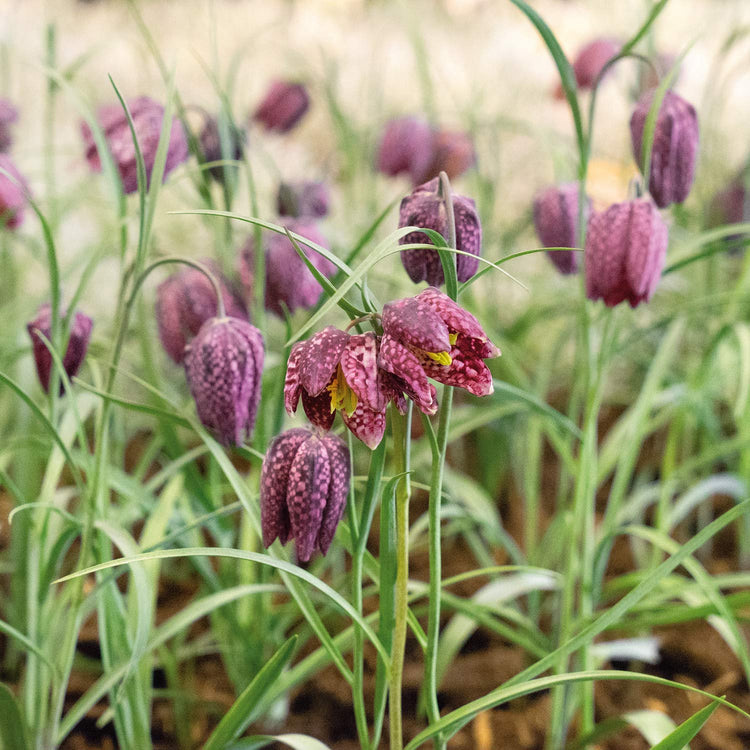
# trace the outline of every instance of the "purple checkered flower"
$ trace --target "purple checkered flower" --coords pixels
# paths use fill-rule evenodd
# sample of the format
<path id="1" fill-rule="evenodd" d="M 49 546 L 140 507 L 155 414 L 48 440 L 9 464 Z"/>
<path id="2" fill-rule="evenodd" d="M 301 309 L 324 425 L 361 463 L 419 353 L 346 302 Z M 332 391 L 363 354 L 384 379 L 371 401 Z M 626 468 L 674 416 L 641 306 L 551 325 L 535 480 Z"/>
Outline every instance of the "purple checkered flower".
<path id="1" fill-rule="evenodd" d="M 261 124 L 268 130 L 284 133 L 292 129 L 300 120 L 307 111 L 310 103 L 309 96 L 306 89 L 302 84 L 279 80 L 272 82 L 265 96 L 253 114 L 253 119 Z"/>
<path id="2" fill-rule="evenodd" d="M 212 284 L 205 274 L 196 268 L 189 267 L 170 276 L 157 287 L 155 310 L 160 340 L 165 350 L 172 360 L 178 364 L 182 362 L 186 345 L 198 332 L 204 323 L 218 314 L 216 293 Z M 247 321 L 248 316 L 244 303 L 239 294 L 222 274 L 217 264 L 211 260 L 205 259 L 201 262 L 207 267 L 219 284 L 221 291 L 227 316 Z"/>
<path id="3" fill-rule="evenodd" d="M 433 144 L 434 134 L 430 125 L 423 119 L 412 116 L 406 116 L 389 121 L 385 127 L 376 156 L 376 167 L 378 171 L 389 176 L 395 176 L 407 173 L 415 185 L 423 181 L 424 174 L 430 169 L 434 153 Z"/>
<path id="4" fill-rule="evenodd" d="M 52 314 L 50 303 L 45 303 L 40 307 L 34 320 L 27 324 L 27 329 L 32 342 L 33 354 L 38 376 L 43 389 L 48 392 L 52 368 L 52 357 L 49 350 L 39 334 L 43 334 L 47 341 L 51 339 Z M 63 359 L 63 367 L 69 378 L 73 377 L 78 371 L 85 357 L 89 342 L 93 325 L 92 318 L 76 310 L 72 323 L 65 353 Z M 61 310 L 61 318 L 65 318 L 65 312 Z M 61 382 L 59 390 L 62 394 L 63 386 Z"/>
<path id="5" fill-rule="evenodd" d="M 204 162 L 217 162 L 225 159 L 242 160 L 246 138 L 246 133 L 242 130 L 231 125 L 228 128 L 228 152 L 226 158 L 222 152 L 221 136 L 217 119 L 211 116 L 207 116 L 199 136 L 199 140 Z M 225 178 L 225 165 L 216 165 L 207 168 L 209 176 L 217 182 L 223 185 Z M 232 169 L 232 165 L 226 165 Z"/>
<path id="6" fill-rule="evenodd" d="M 664 208 L 673 203 L 681 203 L 687 198 L 694 180 L 699 138 L 698 117 L 693 106 L 673 91 L 667 91 L 661 103 L 655 126 L 648 182 L 649 191 L 658 207 Z M 643 163 L 642 142 L 645 122 L 653 100 L 654 89 L 643 95 L 636 106 L 630 121 L 631 136 L 634 156 L 640 167 Z"/>
<path id="7" fill-rule="evenodd" d="M 492 375 L 483 360 L 499 356 L 500 352 L 490 341 L 475 317 L 433 286 L 414 297 L 394 301 L 385 305 L 382 315 L 383 335 L 377 364 L 409 387 L 407 393 L 422 411 L 429 414 L 436 410 L 434 387 L 428 381 L 428 377 L 445 384 L 462 388 L 477 396 L 490 395 L 493 391 Z"/>
<path id="8" fill-rule="evenodd" d="M 298 218 L 306 217 L 313 218 L 323 218 L 328 215 L 330 200 L 330 191 L 327 184 L 321 181 L 304 181 L 292 183 L 282 183 L 279 188 L 277 196 L 277 205 L 279 216 Z"/>
<path id="9" fill-rule="evenodd" d="M 456 265 L 458 281 L 465 282 L 476 273 L 479 264 L 478 257 L 481 253 L 482 231 L 474 200 L 452 193 L 456 235 L 456 248 L 471 255 L 456 254 Z M 439 232 L 446 240 L 449 233 L 444 199 L 439 193 L 439 178 L 434 179 L 418 187 L 408 196 L 403 199 L 400 206 L 399 227 L 414 226 L 428 228 Z M 404 250 L 401 254 L 402 262 L 411 280 L 416 283 L 425 279 L 430 285 L 438 286 L 444 283 L 443 269 L 437 251 L 424 248 Z M 400 240 L 400 244 L 431 243 L 424 233 L 416 231 L 408 234 Z"/>
<path id="10" fill-rule="evenodd" d="M 562 185 L 549 187 L 543 191 L 535 198 L 533 207 L 534 225 L 542 246 L 547 247 L 577 247 L 578 202 L 579 188 L 578 183 L 567 183 Z M 562 274 L 573 274 L 577 272 L 579 265 L 578 252 L 572 251 L 554 251 L 546 254 Z M 584 221 L 588 220 L 591 207 L 591 199 L 587 197 L 584 213 Z"/>
<path id="11" fill-rule="evenodd" d="M 21 225 L 24 219 L 24 210 L 27 203 L 28 185 L 15 166 L 9 155 L 0 152 L 0 167 L 12 176 L 14 180 L 10 179 L 6 174 L 0 173 L 0 228 L 5 227 L 9 229 L 15 229 Z"/>
<path id="12" fill-rule="evenodd" d="M 197 412 L 202 424 L 215 433 L 219 441 L 225 445 L 239 445 L 252 433 L 259 403 L 264 356 L 264 344 L 261 332 L 245 320 L 231 317 L 214 318 L 206 321 L 190 344 L 186 348 L 184 362 L 187 381 L 196 404 Z"/>
<path id="13" fill-rule="evenodd" d="M 9 150 L 13 140 L 11 127 L 18 119 L 18 111 L 14 105 L 8 100 L 4 98 L 0 98 L 0 152 L 5 152 Z"/>
<path id="14" fill-rule="evenodd" d="M 316 548 L 323 554 L 327 553 L 345 509 L 349 489 L 350 471 L 350 455 L 346 444 L 337 436 L 317 434 L 307 429 L 296 428 L 286 431 L 273 439 L 266 453 L 261 476 L 260 496 L 263 545 L 268 548 L 277 537 L 283 545 L 292 537 L 295 541 L 297 559 L 308 563 Z"/>
<path id="15" fill-rule="evenodd" d="M 659 281 L 665 260 L 668 241 L 668 230 L 651 198 L 640 198 L 615 204 L 591 217 L 586 238 L 585 257 L 586 292 L 590 299 L 602 299 L 606 305 L 612 307 L 626 300 L 633 307 L 650 299 Z"/>
<path id="16" fill-rule="evenodd" d="M 135 147 L 125 112 L 119 103 L 100 108 L 97 117 L 106 139 L 115 164 L 120 174 L 125 193 L 132 193 L 138 190 L 136 155 Z M 130 111 L 139 145 L 144 160 L 147 178 L 149 185 L 158 146 L 164 114 L 163 106 L 149 97 L 142 96 L 128 101 L 128 107 Z M 188 158 L 188 146 L 183 127 L 177 119 L 173 118 L 163 178 L 176 167 Z M 87 123 L 81 122 L 81 129 L 84 141 L 86 158 L 92 170 L 101 171 L 101 161 L 92 132 Z"/>

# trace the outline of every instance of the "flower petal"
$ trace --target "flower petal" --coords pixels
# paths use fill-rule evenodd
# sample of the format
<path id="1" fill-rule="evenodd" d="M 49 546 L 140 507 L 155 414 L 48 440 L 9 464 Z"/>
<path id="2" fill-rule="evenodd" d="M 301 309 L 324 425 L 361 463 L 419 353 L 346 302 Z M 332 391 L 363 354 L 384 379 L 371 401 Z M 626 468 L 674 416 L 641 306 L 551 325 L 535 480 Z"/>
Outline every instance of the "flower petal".
<path id="1" fill-rule="evenodd" d="M 421 301 L 419 297 L 401 299 L 389 303 L 384 306 L 382 316 L 382 322 L 384 333 L 400 341 L 409 346 L 428 352 L 438 352 L 449 351 L 450 345 L 448 328 L 440 315 L 429 305 Z"/>
<path id="2" fill-rule="evenodd" d="M 342 417 L 345 424 L 355 436 L 371 449 L 374 449 L 379 444 L 383 437 L 385 430 L 385 407 L 380 411 L 375 411 L 368 408 L 360 403 L 351 415 L 347 416 L 346 412 L 342 412 Z"/>
<path id="3" fill-rule="evenodd" d="M 306 391 L 302 391 L 302 402 L 305 413 L 310 421 L 319 428 L 325 431 L 330 430 L 335 418 L 335 411 L 331 411 L 331 396 L 329 390 L 324 390 L 316 396 L 309 396 Z"/>
<path id="4" fill-rule="evenodd" d="M 364 403 L 365 407 L 375 411 L 381 411 L 385 409 L 386 402 L 385 397 L 378 379 L 378 344 L 376 334 L 369 332 L 364 334 L 350 336 L 345 348 L 341 356 L 340 363 L 343 373 L 348 385 L 358 398 L 360 403 Z"/>
<path id="5" fill-rule="evenodd" d="M 349 491 L 350 471 L 350 457 L 348 448 L 344 442 L 336 436 L 328 435 L 320 439 L 328 453 L 331 477 L 326 504 L 324 510 L 317 541 L 318 547 L 322 554 L 326 554 L 333 539 L 338 524 L 343 516 Z"/>
<path id="6" fill-rule="evenodd" d="M 429 383 L 424 369 L 418 357 L 409 349 L 387 333 L 382 336 L 379 358 L 380 367 L 402 381 L 399 385 L 404 387 L 399 389 L 404 391 L 417 405 L 423 413 L 432 414 L 436 409 L 434 389 Z"/>
<path id="7" fill-rule="evenodd" d="M 317 396 L 329 384 L 349 338 L 348 334 L 332 326 L 328 326 L 303 343 L 299 366 L 299 376 L 302 387 L 310 396 Z"/>
<path id="8" fill-rule="evenodd" d="M 454 347 L 451 352 L 452 361 L 449 366 L 442 366 L 426 358 L 423 364 L 426 375 L 446 385 L 461 387 L 476 396 L 485 396 L 490 394 L 494 391 L 491 373 L 482 359 L 470 353 L 465 353 Z"/>
<path id="9" fill-rule="evenodd" d="M 296 411 L 298 404 L 301 386 L 299 369 L 302 355 L 304 350 L 305 342 L 297 342 L 292 348 L 288 360 L 284 388 L 284 402 L 286 411 L 291 415 Z"/>

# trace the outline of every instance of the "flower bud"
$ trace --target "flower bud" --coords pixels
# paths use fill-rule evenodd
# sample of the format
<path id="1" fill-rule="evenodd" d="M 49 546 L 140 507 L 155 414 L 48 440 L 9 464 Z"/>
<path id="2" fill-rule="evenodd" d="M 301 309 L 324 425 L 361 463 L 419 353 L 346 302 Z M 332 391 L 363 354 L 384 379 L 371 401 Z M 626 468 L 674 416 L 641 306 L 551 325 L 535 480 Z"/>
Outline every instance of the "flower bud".
<path id="1" fill-rule="evenodd" d="M 452 193 L 456 235 L 456 248 L 472 255 L 455 254 L 458 280 L 464 282 L 473 276 L 478 268 L 482 238 L 481 227 L 474 200 Z M 439 178 L 434 179 L 420 186 L 402 200 L 400 208 L 399 227 L 414 226 L 427 228 L 437 231 L 447 240 L 449 233 L 444 199 L 439 193 Z M 438 286 L 444 283 L 443 269 L 437 251 L 428 249 L 409 249 L 401 253 L 402 262 L 411 280 L 416 283 L 425 279 L 431 286 Z M 408 234 L 400 240 L 400 244 L 431 243 L 424 233 L 416 231 Z"/>
<path id="2" fill-rule="evenodd" d="M 264 547 L 268 547 L 278 537 L 283 545 L 291 538 L 295 539 L 297 557 L 300 562 L 308 562 L 316 547 L 325 556 L 330 546 L 337 526 L 345 510 L 350 478 L 350 455 L 346 444 L 338 437 L 331 435 L 318 435 L 306 429 L 290 429 L 278 436 L 270 443 L 262 468 L 260 494 L 262 535 Z"/>
<path id="3" fill-rule="evenodd" d="M 15 180 L 11 180 L 6 174 L 0 172 L 0 227 L 6 227 L 10 229 L 15 229 L 22 224 L 24 217 L 24 211 L 27 201 L 28 187 L 26 181 L 18 171 L 8 154 L 0 153 L 0 167 L 11 175 Z"/>
<path id="4" fill-rule="evenodd" d="M 204 162 L 218 162 L 226 159 L 241 160 L 244 154 L 245 132 L 229 124 L 228 131 L 228 151 L 226 157 L 222 151 L 221 136 L 217 119 L 213 117 L 207 117 L 200 134 L 199 139 Z M 233 165 L 216 165 L 207 168 L 209 176 L 220 184 L 224 183 L 226 167 L 233 169 Z"/>
<path id="5" fill-rule="evenodd" d="M 319 181 L 305 181 L 292 183 L 282 183 L 279 187 L 277 198 L 278 215 L 287 217 L 298 218 L 306 217 L 311 218 L 323 218 L 329 214 L 330 191 L 326 183 Z"/>
<path id="6" fill-rule="evenodd" d="M 52 366 L 52 357 L 46 344 L 38 334 L 42 333 L 47 340 L 51 340 L 51 330 L 52 320 L 51 307 L 49 303 L 45 303 L 38 309 L 36 318 L 26 325 L 31 338 L 34 358 L 38 376 L 43 389 L 48 392 L 49 388 Z M 78 371 L 84 359 L 89 343 L 93 322 L 91 318 L 76 310 L 72 323 L 63 362 L 63 366 L 68 377 L 72 378 Z M 65 318 L 65 312 L 61 310 L 61 319 Z M 60 390 L 62 394 L 63 386 L 61 382 Z"/>
<path id="7" fill-rule="evenodd" d="M 667 91 L 662 100 L 655 126 L 648 182 L 649 191 L 658 207 L 663 208 L 673 203 L 681 203 L 687 198 L 693 182 L 698 148 L 699 134 L 697 115 L 693 106 L 672 91 Z M 630 121 L 631 136 L 634 156 L 641 169 L 643 164 L 642 141 L 645 122 L 653 100 L 654 89 L 643 95 L 636 106 Z"/>
<path id="8" fill-rule="evenodd" d="M 217 300 L 213 285 L 203 272 L 192 266 L 173 274 L 157 287 L 155 310 L 160 339 L 165 351 L 176 364 L 182 363 L 186 344 L 195 336 L 206 321 L 218 315 Z M 241 297 L 222 274 L 215 262 L 203 259 L 203 263 L 218 282 L 221 290 L 227 316 L 247 321 L 248 317 L 246 309 Z"/>
<path id="9" fill-rule="evenodd" d="M 533 210 L 535 229 L 543 247 L 577 247 L 578 204 L 579 187 L 578 183 L 567 183 L 562 185 L 547 188 L 535 198 Z M 562 274 L 572 274 L 577 272 L 579 265 L 578 252 L 572 251 L 554 251 L 546 254 Z M 584 213 L 584 221 L 588 220 L 592 201 L 587 197 Z"/>
<path id="10" fill-rule="evenodd" d="M 659 281 L 665 260 L 668 241 L 668 230 L 651 198 L 640 198 L 612 205 L 604 211 L 593 215 L 590 220 L 586 239 L 585 258 L 586 292 L 590 299 L 602 299 L 606 305 L 612 307 L 625 300 L 633 307 L 650 299 Z"/>
<path id="11" fill-rule="evenodd" d="M 284 133 L 292 129 L 300 120 L 309 108 L 310 101 L 306 88 L 301 84 L 277 80 L 272 83 L 263 99 L 253 115 L 253 119 L 261 124 L 268 130 Z"/>
<path id="12" fill-rule="evenodd" d="M 98 120 L 121 178 L 124 192 L 128 194 L 138 190 L 136 151 L 126 114 L 119 103 L 99 108 Z M 145 166 L 147 181 L 149 185 L 156 156 L 164 114 L 163 106 L 149 97 L 142 96 L 128 101 L 128 106 Z M 181 123 L 173 117 L 163 178 L 176 167 L 189 157 L 187 140 Z M 92 170 L 97 172 L 101 171 L 101 161 L 92 132 L 87 123 L 83 122 L 81 128 L 84 141 L 86 158 Z"/>
<path id="13" fill-rule="evenodd" d="M 186 348 L 184 362 L 187 381 L 196 404 L 197 414 L 203 425 L 215 433 L 218 440 L 225 445 L 239 445 L 251 434 L 254 427 L 260 394 L 264 355 L 264 344 L 261 332 L 245 320 L 229 317 L 218 318 L 214 317 L 206 321 L 190 344 Z"/>
<path id="14" fill-rule="evenodd" d="M 622 45 L 618 40 L 610 38 L 598 38 L 584 45 L 577 53 L 572 64 L 574 74 L 578 88 L 582 90 L 591 89 L 606 63 L 620 51 Z M 564 94 L 561 85 L 558 84 L 555 92 L 556 98 L 563 98 Z"/>
<path id="15" fill-rule="evenodd" d="M 18 119 L 18 110 L 9 100 L 2 98 L 0 101 L 0 152 L 5 152 L 9 150 L 13 140 L 11 131 L 11 127 Z"/>
<path id="16" fill-rule="evenodd" d="M 427 122 L 417 117 L 409 116 L 390 120 L 385 127 L 376 158 L 376 167 L 379 172 L 391 176 L 408 173 L 414 185 L 424 181 L 423 176 L 428 171 L 433 160 L 433 130 Z"/>
<path id="17" fill-rule="evenodd" d="M 415 182 L 415 184 L 421 184 L 439 175 L 440 171 L 445 171 L 450 180 L 459 176 L 476 164 L 476 154 L 471 137 L 467 132 L 440 130 L 434 133 L 432 144 L 432 157 L 429 165 Z"/>

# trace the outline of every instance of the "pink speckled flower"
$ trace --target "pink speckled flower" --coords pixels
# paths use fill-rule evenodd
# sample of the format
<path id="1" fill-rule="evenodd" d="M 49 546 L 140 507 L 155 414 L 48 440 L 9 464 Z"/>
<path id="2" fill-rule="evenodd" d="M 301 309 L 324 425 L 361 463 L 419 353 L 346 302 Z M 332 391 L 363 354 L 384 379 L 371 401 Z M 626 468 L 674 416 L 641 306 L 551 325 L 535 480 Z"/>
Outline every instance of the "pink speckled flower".
<path id="1" fill-rule="evenodd" d="M 648 183 L 649 190 L 657 206 L 663 208 L 673 203 L 681 203 L 688 197 L 694 178 L 699 138 L 698 117 L 693 106 L 674 92 L 667 90 L 661 104 L 655 126 Z M 642 141 L 645 123 L 653 99 L 654 89 L 643 95 L 636 106 L 630 121 L 631 136 L 634 156 L 639 165 L 643 166 Z"/>
<path id="2" fill-rule="evenodd" d="M 279 188 L 277 196 L 277 208 L 280 216 L 296 218 L 306 217 L 313 218 L 322 218 L 328 215 L 330 200 L 330 191 L 327 184 L 321 181 L 303 181 L 292 183 L 282 183 Z"/>
<path id="3" fill-rule="evenodd" d="M 28 187 L 26 182 L 15 166 L 8 154 L 0 153 L 0 167 L 11 175 L 15 181 L 11 180 L 6 174 L 0 173 L 0 227 L 6 227 L 10 229 L 15 229 L 22 224 L 24 217 L 24 211 L 27 201 Z"/>
<path id="4" fill-rule="evenodd" d="M 11 126 L 18 120 L 18 111 L 14 105 L 8 100 L 4 98 L 0 98 L 0 152 L 4 152 L 8 151 L 12 143 L 13 139 L 11 130 Z"/>
<path id="5" fill-rule="evenodd" d="M 288 238 L 284 235 L 277 233 L 270 233 L 266 238 L 265 262 L 266 270 L 265 308 L 283 318 L 285 305 L 291 313 L 298 308 L 308 309 L 316 304 L 322 292 L 322 288 L 305 264 Z M 254 239 L 250 237 L 240 253 L 239 270 L 241 281 L 248 295 L 252 295 L 254 270 Z M 306 238 L 323 247 L 327 247 L 327 242 L 314 221 L 308 218 L 288 220 L 282 223 L 292 232 Z M 336 272 L 336 265 L 313 250 L 309 250 L 307 256 L 314 266 L 325 276 L 330 278 Z M 300 246 L 305 249 L 304 242 Z"/>
<path id="6" fill-rule="evenodd" d="M 438 176 L 441 171 L 445 171 L 450 180 L 459 176 L 476 164 L 476 154 L 473 141 L 469 134 L 461 131 L 443 130 L 438 130 L 433 133 L 432 146 L 432 154 L 430 162 L 421 174 L 415 177 L 414 184 L 420 184 Z"/>
<path id="7" fill-rule="evenodd" d="M 229 317 L 208 319 L 193 340 L 186 348 L 184 362 L 187 381 L 196 404 L 197 412 L 202 423 L 216 434 L 219 441 L 225 445 L 240 445 L 252 432 L 259 403 L 264 356 L 264 344 L 261 332 L 245 320 Z"/>
<path id="8" fill-rule="evenodd" d="M 309 96 L 306 89 L 302 84 L 279 80 L 272 82 L 265 96 L 253 114 L 253 119 L 261 124 L 268 130 L 284 133 L 292 129 L 300 120 L 307 111 L 310 103 Z"/>
<path id="9" fill-rule="evenodd" d="M 464 282 L 473 276 L 478 268 L 482 237 L 481 227 L 474 200 L 454 193 L 452 197 L 456 232 L 456 248 L 472 255 L 455 255 L 458 280 Z M 445 202 L 439 194 L 439 178 L 419 186 L 400 203 L 399 227 L 415 226 L 433 229 L 448 239 L 448 228 Z M 438 286 L 444 283 L 443 269 L 437 251 L 428 249 L 409 249 L 401 253 L 402 262 L 411 280 L 416 283 L 425 279 L 430 285 Z M 431 243 L 423 232 L 411 232 L 400 240 L 400 244 Z"/>
<path id="10" fill-rule="evenodd" d="M 45 303 L 40 307 L 34 320 L 27 324 L 27 329 L 32 342 L 33 354 L 38 376 L 41 384 L 45 391 L 49 391 L 51 373 L 52 369 L 52 358 L 49 350 L 39 334 L 40 332 L 49 340 L 51 336 L 51 330 L 52 320 L 50 303 Z M 63 366 L 68 377 L 72 378 L 78 371 L 84 359 L 88 346 L 93 325 L 92 318 L 76 310 L 72 323 L 63 361 Z M 65 318 L 65 312 L 61 311 L 61 319 Z M 63 386 L 61 382 L 59 390 L 62 394 Z"/>
<path id="11" fill-rule="evenodd" d="M 264 547 L 268 547 L 278 537 L 283 545 L 291 538 L 295 539 L 296 552 L 299 562 L 308 562 L 316 547 L 325 556 L 329 548 L 346 506 L 350 476 L 350 457 L 348 448 L 340 438 L 332 435 L 318 435 L 306 429 L 290 429 L 277 436 L 270 444 L 263 464 L 260 490 L 261 524 Z"/>
<path id="12" fill-rule="evenodd" d="M 577 247 L 578 200 L 579 188 L 578 183 L 566 183 L 559 186 L 553 186 L 544 190 L 535 198 L 533 209 L 535 229 L 542 245 L 546 247 Z M 579 265 L 578 252 L 572 251 L 554 251 L 546 254 L 562 274 L 573 274 L 577 272 Z M 592 202 L 588 197 L 584 210 L 584 221 L 588 220 Z"/>
<path id="13" fill-rule="evenodd" d="M 218 314 L 216 294 L 213 286 L 204 273 L 190 266 L 170 276 L 157 287 L 155 310 L 160 340 L 165 350 L 172 360 L 178 364 L 182 362 L 186 345 L 198 332 L 204 323 Z M 245 306 L 240 296 L 230 283 L 221 273 L 216 262 L 204 258 L 203 262 L 218 282 L 221 290 L 227 316 L 247 321 L 248 317 Z"/>
<path id="14" fill-rule="evenodd" d="M 394 398 L 402 409 L 405 405 L 393 380 L 378 368 L 379 339 L 373 332 L 351 335 L 330 325 L 307 340 L 294 344 L 289 357 L 284 390 L 285 408 L 290 415 L 296 411 L 300 397 L 307 417 L 317 427 L 326 431 L 332 427 L 336 411 L 340 411 L 343 421 L 355 436 L 372 449 L 382 440 L 385 428 L 385 412 L 388 401 Z"/>
<path id="15" fill-rule="evenodd" d="M 492 376 L 483 359 L 499 356 L 500 352 L 489 340 L 476 318 L 434 287 L 430 287 L 415 297 L 393 301 L 384 306 L 382 316 L 383 333 L 378 361 L 379 366 L 392 374 L 408 385 L 408 393 L 423 412 L 433 414 L 436 408 L 434 387 L 429 384 L 428 377 L 444 384 L 463 388 L 478 397 L 493 393 Z"/>
<path id="16" fill-rule="evenodd" d="M 135 147 L 125 112 L 119 103 L 100 108 L 98 112 L 98 121 L 103 131 L 116 166 L 121 175 L 124 193 L 132 193 L 138 190 L 136 155 Z M 145 165 L 147 179 L 149 183 L 155 160 L 164 114 L 163 106 L 149 97 L 142 96 L 128 101 L 128 105 Z M 176 167 L 188 158 L 188 146 L 183 127 L 177 119 L 173 118 L 163 178 Z M 81 129 L 84 141 L 86 158 L 92 170 L 101 172 L 101 162 L 91 130 L 87 123 L 81 122 Z"/>
<path id="17" fill-rule="evenodd" d="M 434 135 L 431 126 L 423 119 L 412 116 L 406 116 L 389 121 L 385 127 L 376 156 L 376 167 L 379 172 L 391 176 L 408 173 L 414 184 L 424 181 L 422 176 L 430 169 L 434 152 L 433 143 Z"/>
<path id="18" fill-rule="evenodd" d="M 586 239 L 585 258 L 586 292 L 589 299 L 602 299 L 606 305 L 612 307 L 625 300 L 633 307 L 650 299 L 659 281 L 665 260 L 668 241 L 668 230 L 651 198 L 640 198 L 612 205 L 604 211 L 593 215 L 590 220 Z"/>

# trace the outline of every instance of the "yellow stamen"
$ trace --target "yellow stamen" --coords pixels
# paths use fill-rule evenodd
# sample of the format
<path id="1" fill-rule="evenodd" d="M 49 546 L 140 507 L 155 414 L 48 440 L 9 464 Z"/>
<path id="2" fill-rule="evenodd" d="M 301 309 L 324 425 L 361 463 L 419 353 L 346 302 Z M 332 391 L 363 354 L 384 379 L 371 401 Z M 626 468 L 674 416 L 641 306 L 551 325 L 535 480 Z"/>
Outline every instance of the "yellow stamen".
<path id="1" fill-rule="evenodd" d="M 448 366 L 452 363 L 452 359 L 449 353 L 447 352 L 426 352 L 427 356 L 436 362 L 441 365 Z"/>
<path id="2" fill-rule="evenodd" d="M 357 396 L 347 383 L 343 373 L 342 368 L 338 365 L 336 376 L 327 388 L 331 396 L 331 404 L 330 408 L 332 413 L 337 409 L 344 410 L 349 418 L 357 407 L 358 401 Z"/>
<path id="3" fill-rule="evenodd" d="M 459 333 L 455 332 L 453 333 L 449 333 L 449 342 L 451 346 L 455 345 L 455 344 L 457 340 L 458 334 Z"/>

